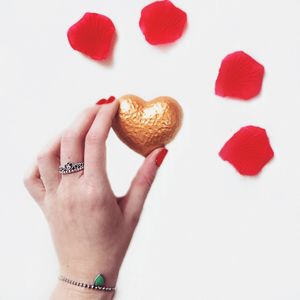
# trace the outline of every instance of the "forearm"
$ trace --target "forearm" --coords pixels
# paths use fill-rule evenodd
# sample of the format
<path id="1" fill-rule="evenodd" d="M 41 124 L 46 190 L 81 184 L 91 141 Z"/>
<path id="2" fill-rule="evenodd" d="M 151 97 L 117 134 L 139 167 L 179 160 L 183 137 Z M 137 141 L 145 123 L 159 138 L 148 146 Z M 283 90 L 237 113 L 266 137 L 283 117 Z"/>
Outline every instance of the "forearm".
<path id="1" fill-rule="evenodd" d="M 80 287 L 69 285 L 65 283 L 61 282 L 59 282 L 56 287 L 52 295 L 51 300 L 109 300 L 113 299 L 114 292 L 106 292 L 91 290 Z"/>

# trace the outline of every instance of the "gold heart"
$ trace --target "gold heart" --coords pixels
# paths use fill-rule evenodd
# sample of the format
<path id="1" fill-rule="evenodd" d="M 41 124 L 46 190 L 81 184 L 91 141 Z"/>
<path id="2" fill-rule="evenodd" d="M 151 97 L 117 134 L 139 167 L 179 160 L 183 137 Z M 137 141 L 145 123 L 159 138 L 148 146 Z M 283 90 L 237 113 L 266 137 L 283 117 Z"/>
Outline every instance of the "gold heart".
<path id="1" fill-rule="evenodd" d="M 113 129 L 119 138 L 132 149 L 144 156 L 146 156 L 156 148 L 163 147 L 174 139 L 182 124 L 183 112 L 181 107 L 177 101 L 167 96 L 158 97 L 151 101 L 147 102 L 140 98 L 134 95 L 125 95 L 118 99 L 119 103 L 119 110 L 112 124 Z"/>

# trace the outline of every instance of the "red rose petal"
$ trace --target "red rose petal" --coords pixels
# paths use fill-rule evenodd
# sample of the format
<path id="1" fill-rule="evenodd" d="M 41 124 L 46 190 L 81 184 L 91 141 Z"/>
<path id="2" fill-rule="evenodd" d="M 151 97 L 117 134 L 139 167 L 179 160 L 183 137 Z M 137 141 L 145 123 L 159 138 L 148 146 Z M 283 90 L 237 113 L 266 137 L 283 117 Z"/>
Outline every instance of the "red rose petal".
<path id="1" fill-rule="evenodd" d="M 223 60 L 220 68 L 218 77 L 216 81 L 215 88 L 215 93 L 220 96 L 225 97 L 240 98 L 238 99 L 248 100 L 256 96 L 260 93 L 262 87 L 262 83 L 264 75 L 264 66 L 259 63 L 250 56 L 242 51 L 238 51 L 226 56 Z"/>
<path id="2" fill-rule="evenodd" d="M 155 45 L 170 43 L 175 41 L 181 37 L 184 31 L 187 21 L 187 14 L 183 11 L 175 6 L 172 2 L 167 0 L 153 2 L 145 7 L 144 7 L 141 13 L 141 17 L 139 23 L 139 25 L 146 39 L 150 44 Z"/>
<path id="3" fill-rule="evenodd" d="M 73 49 L 78 51 L 90 57 L 95 60 L 103 60 L 109 57 L 111 53 L 114 44 L 115 36 L 115 27 L 112 21 L 106 16 L 95 13 L 86 13 L 83 17 L 68 30 L 68 37 L 70 44 Z"/>
<path id="4" fill-rule="evenodd" d="M 219 153 L 219 155 L 223 160 L 227 161 L 233 165 L 241 175 L 257 175 L 268 162 L 273 158 L 274 154 L 270 144 L 269 139 L 266 132 L 263 128 L 252 126 L 247 126 L 242 128 L 229 139 L 223 147 Z"/>

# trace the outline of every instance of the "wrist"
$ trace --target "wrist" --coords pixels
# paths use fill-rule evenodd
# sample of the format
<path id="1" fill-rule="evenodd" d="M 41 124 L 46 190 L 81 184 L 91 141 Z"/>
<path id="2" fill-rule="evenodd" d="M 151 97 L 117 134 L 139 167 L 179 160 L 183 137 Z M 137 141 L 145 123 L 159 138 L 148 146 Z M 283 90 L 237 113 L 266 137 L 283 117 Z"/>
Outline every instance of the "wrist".
<path id="1" fill-rule="evenodd" d="M 90 265 L 86 262 L 82 263 L 77 263 L 76 265 L 72 264 L 61 264 L 60 269 L 60 275 L 77 282 L 89 284 L 93 284 L 97 275 L 103 274 L 105 281 L 105 286 L 110 287 L 115 287 L 117 280 L 120 267 L 119 265 L 113 264 L 110 265 L 101 263 L 101 264 L 94 263 Z"/>
<path id="2" fill-rule="evenodd" d="M 115 292 L 108 292 L 93 290 L 67 284 L 63 282 L 58 282 L 58 283 L 52 295 L 51 300 L 96 300 L 94 299 L 101 300 L 109 300 L 113 299 L 114 293 Z"/>
<path id="3" fill-rule="evenodd" d="M 60 264 L 60 276 L 64 277 L 68 279 L 77 283 L 81 283 L 89 285 L 94 285 L 95 278 L 99 273 L 103 274 L 105 280 L 104 285 L 106 287 L 115 287 L 119 271 L 119 267 L 115 264 L 107 265 L 102 263 L 98 263 L 90 264 L 88 262 L 84 262 L 80 263 L 77 261 L 76 265 L 73 263 Z M 106 291 L 96 290 L 80 286 L 59 280 L 58 284 L 53 294 L 55 296 L 50 300 L 92 300 L 96 299 L 103 300 L 111 300 L 115 292 L 113 291 Z"/>

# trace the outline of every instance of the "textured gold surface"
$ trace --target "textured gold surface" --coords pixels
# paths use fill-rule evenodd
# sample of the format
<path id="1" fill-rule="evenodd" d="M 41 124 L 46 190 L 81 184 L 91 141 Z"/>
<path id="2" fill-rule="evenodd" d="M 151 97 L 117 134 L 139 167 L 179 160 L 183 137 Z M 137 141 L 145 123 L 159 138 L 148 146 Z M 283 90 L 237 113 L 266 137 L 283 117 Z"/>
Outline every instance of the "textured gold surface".
<path id="1" fill-rule="evenodd" d="M 159 147 L 163 147 L 174 139 L 181 126 L 183 115 L 182 109 L 176 100 L 166 96 L 160 97 L 148 102 L 134 95 L 125 95 L 118 99 L 120 104 L 119 109 L 112 126 L 119 138 L 132 149 L 144 156 L 147 156 L 150 152 Z"/>

